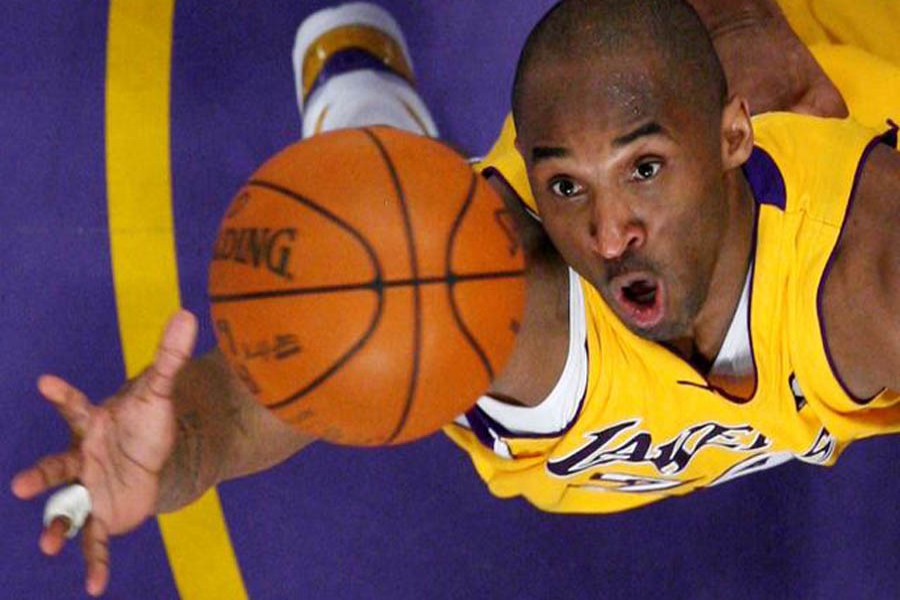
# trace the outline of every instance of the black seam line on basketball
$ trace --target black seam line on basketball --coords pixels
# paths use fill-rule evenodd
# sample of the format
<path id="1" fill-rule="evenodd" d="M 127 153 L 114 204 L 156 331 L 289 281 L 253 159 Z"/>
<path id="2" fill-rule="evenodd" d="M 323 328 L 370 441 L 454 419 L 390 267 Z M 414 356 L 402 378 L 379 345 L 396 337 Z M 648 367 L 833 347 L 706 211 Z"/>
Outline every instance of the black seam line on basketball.
<path id="1" fill-rule="evenodd" d="M 383 294 L 378 293 L 377 308 L 366 330 L 356 343 L 326 370 L 306 385 L 282 400 L 267 406 L 270 409 L 281 409 L 300 400 L 315 389 L 343 367 L 368 341 L 379 324 L 383 311 L 384 299 Z"/>
<path id="2" fill-rule="evenodd" d="M 474 281 L 511 279 L 525 276 L 523 270 L 501 271 L 443 277 L 434 276 L 416 280 L 408 279 L 366 282 L 320 286 L 313 286 L 280 290 L 272 290 L 234 294 L 222 294 L 211 296 L 208 301 L 212 304 L 217 304 L 309 295 L 321 295 L 359 291 L 380 291 L 386 289 L 405 287 L 437 285 L 446 285 L 451 286 Z"/>
<path id="3" fill-rule="evenodd" d="M 452 313 L 458 327 L 478 358 L 486 372 L 489 383 L 494 377 L 494 371 L 487 354 L 463 319 L 452 286 L 448 286 L 447 291 Z M 445 268 L 449 279 L 452 275 L 452 258 L 459 228 L 473 201 L 479 176 L 472 172 L 472 177 L 467 195 L 461 209 L 457 214 L 450 232 L 449 242 L 446 249 Z"/>
<path id="4" fill-rule="evenodd" d="M 377 305 L 367 329 L 355 344 L 324 372 L 308 384 L 284 399 L 268 406 L 273 409 L 283 408 L 299 400 L 320 385 L 336 372 L 366 344 L 380 321 L 384 306 L 384 298 L 380 289 L 375 289 L 377 296 Z M 271 182 L 253 179 L 247 183 L 245 187 L 259 187 L 271 190 L 283 195 L 303 205 L 320 214 L 354 237 L 362 246 L 368 255 L 375 273 L 376 280 L 381 279 L 382 275 L 382 269 L 374 250 L 362 235 L 336 215 L 293 191 Z"/>
<path id="5" fill-rule="evenodd" d="M 419 280 L 419 269 L 417 257 L 417 251 L 406 196 L 395 167 L 381 139 L 370 128 L 364 128 L 364 132 L 376 147 L 382 158 L 389 172 L 401 208 L 405 232 L 409 251 L 411 275 L 413 280 Z M 403 410 L 394 431 L 388 436 L 386 443 L 392 443 L 404 428 L 409 417 L 413 400 L 418 383 L 419 365 L 421 358 L 421 292 L 419 286 L 413 286 L 414 319 L 413 344 L 413 362 L 409 385 Z"/>
<path id="6" fill-rule="evenodd" d="M 348 351 L 335 362 L 325 371 L 305 386 L 282 400 L 266 406 L 270 409 L 280 409 L 299 401 L 306 395 L 314 390 L 344 366 L 369 340 L 380 321 L 383 310 L 383 304 L 379 296 L 378 307 L 375 314 L 366 331 Z"/>
<path id="7" fill-rule="evenodd" d="M 338 216 L 311 200 L 289 189 L 269 181 L 254 179 L 248 182 L 244 187 L 259 187 L 277 192 L 307 207 L 323 216 L 351 235 L 364 249 L 371 263 L 376 280 L 381 279 L 383 275 L 382 269 L 376 253 L 371 245 L 358 231 Z"/>

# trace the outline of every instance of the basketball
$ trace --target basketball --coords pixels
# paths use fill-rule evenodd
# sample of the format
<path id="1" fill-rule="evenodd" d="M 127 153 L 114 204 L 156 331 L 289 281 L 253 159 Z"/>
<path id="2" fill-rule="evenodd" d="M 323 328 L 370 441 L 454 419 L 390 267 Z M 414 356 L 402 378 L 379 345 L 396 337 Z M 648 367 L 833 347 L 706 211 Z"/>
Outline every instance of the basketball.
<path id="1" fill-rule="evenodd" d="M 460 154 L 441 142 L 386 127 L 327 132 L 289 146 L 265 163 L 239 191 L 225 213 L 214 247 L 209 276 L 210 307 L 219 349 L 258 401 L 300 431 L 334 443 L 356 446 L 382 446 L 408 442 L 431 434 L 473 406 L 511 353 L 524 304 L 524 260 L 510 217 L 501 200 Z"/>

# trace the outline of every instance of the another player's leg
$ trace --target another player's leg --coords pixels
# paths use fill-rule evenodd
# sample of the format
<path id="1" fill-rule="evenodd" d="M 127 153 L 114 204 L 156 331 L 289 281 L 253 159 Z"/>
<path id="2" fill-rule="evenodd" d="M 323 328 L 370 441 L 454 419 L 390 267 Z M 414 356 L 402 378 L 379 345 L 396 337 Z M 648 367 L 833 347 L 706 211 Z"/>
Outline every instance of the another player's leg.
<path id="1" fill-rule="evenodd" d="M 405 40 L 395 20 L 382 8 L 366 2 L 355 2 L 315 12 L 301 24 L 297 32 L 292 55 L 296 94 L 303 124 L 303 137 L 336 129 L 374 125 L 387 125 L 437 138 L 438 131 L 428 110 L 415 88 L 412 64 Z"/>

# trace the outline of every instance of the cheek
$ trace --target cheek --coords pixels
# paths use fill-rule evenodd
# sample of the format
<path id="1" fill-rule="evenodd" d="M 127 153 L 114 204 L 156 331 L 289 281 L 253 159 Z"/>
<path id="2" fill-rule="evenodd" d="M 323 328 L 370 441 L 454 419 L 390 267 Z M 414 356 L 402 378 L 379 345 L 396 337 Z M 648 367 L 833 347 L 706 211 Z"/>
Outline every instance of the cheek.
<path id="1" fill-rule="evenodd" d="M 669 210 L 664 219 L 665 235 L 670 239 L 679 240 L 682 248 L 701 253 L 704 248 L 714 249 L 723 230 L 727 223 L 727 207 L 723 197 L 721 182 L 700 173 L 694 172 L 687 174 L 669 188 L 676 193 L 665 203 Z"/>
<path id="2" fill-rule="evenodd" d="M 676 223 L 677 232 L 668 238 L 675 241 L 669 249 L 674 259 L 674 269 L 678 271 L 679 278 L 688 290 L 706 287 L 712 275 L 720 249 L 725 226 L 721 209 L 718 205 L 705 206 L 701 203 L 697 203 L 694 210 L 680 216 Z"/>
<path id="3" fill-rule="evenodd" d="M 673 201 L 669 200 L 668 205 L 671 209 L 664 215 L 657 215 L 655 222 L 658 226 L 652 228 L 648 233 L 654 255 L 669 265 L 681 275 L 691 279 L 693 270 L 704 269 L 715 260 L 723 227 L 723 213 L 720 202 L 712 203 L 701 200 L 697 200 L 695 196 Z"/>

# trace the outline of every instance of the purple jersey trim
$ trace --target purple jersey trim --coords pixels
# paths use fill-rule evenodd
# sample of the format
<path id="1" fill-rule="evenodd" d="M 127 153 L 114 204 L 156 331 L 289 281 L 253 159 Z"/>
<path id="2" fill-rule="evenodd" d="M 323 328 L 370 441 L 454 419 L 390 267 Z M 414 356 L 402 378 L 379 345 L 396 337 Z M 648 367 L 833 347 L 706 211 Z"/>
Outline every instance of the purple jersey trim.
<path id="1" fill-rule="evenodd" d="M 350 72 L 358 70 L 366 70 L 396 74 L 393 70 L 380 59 L 367 51 L 359 48 L 349 48 L 337 52 L 329 57 L 310 89 L 306 97 L 311 97 L 314 92 L 332 78 Z"/>
<path id="2" fill-rule="evenodd" d="M 829 366 L 833 375 L 847 396 L 854 402 L 860 405 L 867 405 L 878 396 L 880 392 L 871 397 L 862 399 L 855 396 L 849 389 L 845 382 L 841 377 L 837 369 L 827 341 L 822 305 L 824 284 L 827 279 L 836 257 L 837 251 L 844 234 L 848 216 L 851 211 L 864 166 L 871 152 L 880 144 L 886 144 L 893 148 L 897 148 L 897 125 L 889 120 L 891 128 L 887 131 L 871 140 L 864 149 L 858 162 L 839 235 L 827 262 L 818 286 L 816 303 L 820 330 L 820 334 Z"/>
<path id="3" fill-rule="evenodd" d="M 758 147 L 754 147 L 750 157 L 742 167 L 746 178 L 751 188 L 752 193 L 757 203 L 775 206 L 782 210 L 786 208 L 786 189 L 784 179 L 774 160 L 766 151 Z"/>
<path id="4" fill-rule="evenodd" d="M 882 141 L 888 145 L 896 149 L 900 149 L 898 146 L 898 124 L 891 119 L 887 120 L 888 129 L 881 137 Z"/>

